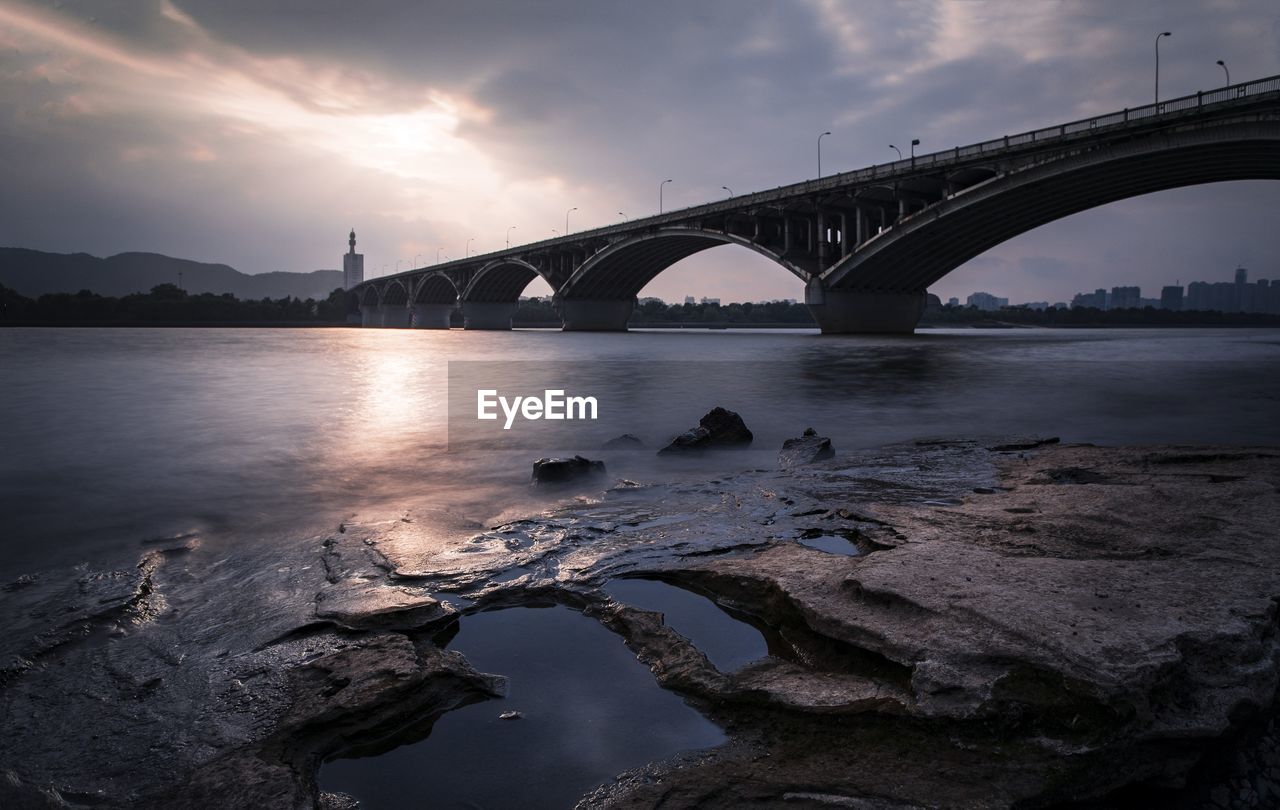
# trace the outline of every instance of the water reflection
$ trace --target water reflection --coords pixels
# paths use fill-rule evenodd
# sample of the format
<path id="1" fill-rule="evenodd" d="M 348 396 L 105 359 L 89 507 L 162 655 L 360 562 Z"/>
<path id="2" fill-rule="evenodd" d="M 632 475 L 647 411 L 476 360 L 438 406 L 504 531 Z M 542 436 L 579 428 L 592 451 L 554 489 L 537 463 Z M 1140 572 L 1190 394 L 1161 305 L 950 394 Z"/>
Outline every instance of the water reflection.
<path id="1" fill-rule="evenodd" d="M 720 730 L 673 694 L 658 687 L 653 677 L 616 636 L 594 621 L 563 607 L 543 609 L 519 608 L 467 616 L 448 647 L 461 651 L 477 669 L 509 677 L 509 692 L 505 700 L 480 703 L 448 713 L 437 721 L 427 738 L 372 757 L 334 760 L 323 766 L 319 779 L 322 790 L 345 792 L 359 799 L 364 810 L 398 810 L 409 805 L 437 808 L 487 808 L 570 807 L 588 790 L 629 768 L 685 750 L 716 746 L 726 738 Z M 520 711 L 522 719 L 500 719 L 502 712 Z"/>

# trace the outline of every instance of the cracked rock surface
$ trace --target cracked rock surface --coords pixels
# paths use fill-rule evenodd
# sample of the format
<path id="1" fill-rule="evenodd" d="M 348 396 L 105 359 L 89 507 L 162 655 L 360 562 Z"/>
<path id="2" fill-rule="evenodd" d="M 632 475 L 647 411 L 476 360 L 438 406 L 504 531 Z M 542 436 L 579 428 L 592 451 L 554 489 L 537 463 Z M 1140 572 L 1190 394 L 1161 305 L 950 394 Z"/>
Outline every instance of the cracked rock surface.
<path id="1" fill-rule="evenodd" d="M 443 712 L 502 694 L 504 673 L 480 673 L 446 644 L 459 616 L 491 608 L 559 603 L 581 611 L 620 636 L 664 688 L 674 690 L 726 731 L 726 745 L 638 767 L 582 798 L 582 807 L 1057 807 L 1268 807 L 1280 800 L 1275 709 L 1279 675 L 1280 451 L 1267 448 L 1104 448 L 1022 439 L 924 442 L 781 469 L 745 471 L 706 483 L 632 484 L 580 495 L 540 515 L 487 528 L 427 506 L 399 515 L 356 515 L 331 533 L 282 543 L 273 565 L 248 567 L 191 539 L 148 549 L 135 569 L 20 578 L 0 590 L 9 631 L 0 642 L 0 803 L 7 807 L 344 807 L 350 799 L 317 791 L 315 769 L 328 756 L 372 752 L 426 735 Z M 765 634 L 769 655 L 726 673 L 658 614 L 613 600 L 602 587 L 616 577 L 657 579 L 704 596 Z M 831 554 L 797 541 L 816 537 L 841 538 L 855 553 Z"/>

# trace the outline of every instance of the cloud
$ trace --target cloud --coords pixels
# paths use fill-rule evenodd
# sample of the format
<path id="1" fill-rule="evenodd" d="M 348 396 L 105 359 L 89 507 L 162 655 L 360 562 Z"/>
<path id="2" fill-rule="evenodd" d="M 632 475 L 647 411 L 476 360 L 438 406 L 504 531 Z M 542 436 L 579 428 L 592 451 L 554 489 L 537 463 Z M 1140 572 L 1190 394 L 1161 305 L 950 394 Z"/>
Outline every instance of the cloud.
<path id="1" fill-rule="evenodd" d="M 572 206 L 574 230 L 654 212 L 662 179 L 669 208 L 787 183 L 813 174 L 816 133 L 833 130 L 823 144 L 824 171 L 850 169 L 891 158 L 887 144 L 920 137 L 923 149 L 946 147 L 1143 103 L 1151 93 L 1153 32 L 1174 29 L 1162 52 L 1161 91 L 1174 95 L 1216 85 L 1224 57 L 1236 78 L 1280 73 L 1280 12 L 1270 3 L 947 2 L 857 3 L 823 0 L 788 4 L 735 0 L 575 3 L 546 0 L 524 4 L 314 1 L 306 5 L 258 0 L 157 0 L 45 3 L 0 0 L 0 165 L 10 180 L 0 192 L 0 243 L 101 254 L 140 248 L 229 263 L 250 272 L 336 266 L 348 228 L 355 224 L 371 272 L 446 255 L 501 247 L 509 224 L 520 241 L 550 237 Z M 1135 280 L 1149 286 L 1248 256 L 1261 266 L 1280 266 L 1280 251 L 1261 212 L 1276 208 L 1280 195 L 1270 184 L 1225 184 L 1132 200 L 1055 223 L 999 246 L 940 282 L 941 293 L 977 282 L 1011 298 L 1062 298 L 1074 290 Z M 799 297 L 795 279 L 731 247 L 700 254 L 656 279 L 647 292 L 666 296 Z M 1193 234 L 1231 234 L 1231 244 Z"/>

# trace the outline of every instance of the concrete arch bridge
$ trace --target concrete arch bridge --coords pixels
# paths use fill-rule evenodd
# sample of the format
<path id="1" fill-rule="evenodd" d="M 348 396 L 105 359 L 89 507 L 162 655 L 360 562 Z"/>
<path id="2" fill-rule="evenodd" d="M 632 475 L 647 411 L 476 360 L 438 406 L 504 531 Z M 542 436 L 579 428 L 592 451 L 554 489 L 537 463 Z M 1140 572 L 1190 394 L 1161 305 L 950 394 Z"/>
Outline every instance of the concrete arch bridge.
<path id="1" fill-rule="evenodd" d="M 738 245 L 762 254 L 806 283 L 805 301 L 824 333 L 911 333 L 923 311 L 927 288 L 956 267 L 1009 238 L 1070 214 L 1115 201 L 1160 190 L 1219 181 L 1280 178 L 1280 75 L 1215 90 L 745 195 L 370 280 L 351 289 L 348 301 L 366 326 L 448 328 L 452 311 L 460 306 L 467 329 L 509 329 L 523 288 L 538 275 L 549 283 L 565 330 L 625 330 L 639 290 L 665 269 L 694 253 L 724 245 Z"/>

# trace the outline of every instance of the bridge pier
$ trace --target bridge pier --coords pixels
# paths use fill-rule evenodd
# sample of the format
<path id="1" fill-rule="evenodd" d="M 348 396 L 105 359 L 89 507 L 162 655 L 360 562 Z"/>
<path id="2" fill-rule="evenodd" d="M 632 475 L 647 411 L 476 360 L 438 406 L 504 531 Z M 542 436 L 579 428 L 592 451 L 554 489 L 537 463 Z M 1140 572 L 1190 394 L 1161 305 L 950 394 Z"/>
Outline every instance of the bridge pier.
<path id="1" fill-rule="evenodd" d="M 360 318 L 360 325 L 363 327 L 380 327 L 382 324 L 382 318 L 379 305 L 360 304 L 359 308 Z"/>
<path id="2" fill-rule="evenodd" d="M 840 289 L 826 289 L 815 279 L 806 286 L 805 302 L 823 334 L 911 334 L 923 313 L 927 298 L 927 293 L 893 293 Z"/>
<path id="3" fill-rule="evenodd" d="M 635 304 L 635 298 L 625 299 L 582 299 L 560 300 L 556 304 L 562 319 L 564 331 L 626 331 L 628 322 Z"/>
<path id="4" fill-rule="evenodd" d="M 449 329 L 454 304 L 447 304 L 414 303 L 412 310 L 412 328 L 429 329 Z"/>
<path id="5" fill-rule="evenodd" d="M 518 307 L 518 302 L 488 302 L 464 301 L 462 305 L 464 320 L 464 328 L 468 330 L 510 330 L 512 326 L 512 319 Z"/>
<path id="6" fill-rule="evenodd" d="M 410 326 L 410 309 L 404 304 L 391 304 L 383 303 L 380 308 L 382 315 L 381 326 L 391 328 L 405 328 Z"/>

